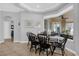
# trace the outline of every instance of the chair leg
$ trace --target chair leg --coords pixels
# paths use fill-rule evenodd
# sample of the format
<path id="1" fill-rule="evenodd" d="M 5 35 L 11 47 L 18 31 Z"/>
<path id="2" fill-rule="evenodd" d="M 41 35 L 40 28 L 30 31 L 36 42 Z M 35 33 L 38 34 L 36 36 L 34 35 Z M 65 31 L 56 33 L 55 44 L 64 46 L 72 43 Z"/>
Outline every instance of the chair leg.
<path id="1" fill-rule="evenodd" d="M 41 52 L 41 46 L 39 49 L 39 56 Z"/>
<path id="2" fill-rule="evenodd" d="M 54 52 L 55 51 L 56 47 L 53 47 L 53 49 L 52 56 Z"/>
<path id="3" fill-rule="evenodd" d="M 35 44 L 35 53 L 37 53 L 37 46 Z"/>
<path id="4" fill-rule="evenodd" d="M 31 52 L 32 47 L 32 43 L 30 49 Z"/>
<path id="5" fill-rule="evenodd" d="M 50 47 L 50 53 L 52 53 L 52 47 Z"/>
<path id="6" fill-rule="evenodd" d="M 46 53 L 48 57 L 48 48 L 46 52 Z"/>
<path id="7" fill-rule="evenodd" d="M 36 54 L 37 52 L 37 48 L 35 52 Z"/>
<path id="8" fill-rule="evenodd" d="M 62 54 L 63 57 L 65 53 L 64 48 L 61 48 Z"/>

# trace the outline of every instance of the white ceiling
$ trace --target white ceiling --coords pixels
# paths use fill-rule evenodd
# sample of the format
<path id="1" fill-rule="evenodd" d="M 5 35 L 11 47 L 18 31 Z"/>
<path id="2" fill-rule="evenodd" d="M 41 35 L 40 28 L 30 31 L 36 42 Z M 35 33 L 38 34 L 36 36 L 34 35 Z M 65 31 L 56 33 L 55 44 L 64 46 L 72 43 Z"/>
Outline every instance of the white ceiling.
<path id="1" fill-rule="evenodd" d="M 22 11 L 24 10 L 18 7 L 12 3 L 0 3 L 0 11 L 4 11 L 13 12 L 17 12 Z"/>
<path id="2" fill-rule="evenodd" d="M 68 4 L 60 3 L 0 3 L 0 11 L 3 11 L 14 12 L 27 11 L 41 13 L 45 13 L 49 11 L 55 12 L 60 9 L 64 7 L 64 6 Z"/>
<path id="3" fill-rule="evenodd" d="M 51 11 L 52 9 L 52 11 L 61 6 L 62 5 L 64 4 L 62 3 L 21 3 L 19 4 L 22 8 L 23 7 L 27 10 L 35 12 L 44 12 Z"/>

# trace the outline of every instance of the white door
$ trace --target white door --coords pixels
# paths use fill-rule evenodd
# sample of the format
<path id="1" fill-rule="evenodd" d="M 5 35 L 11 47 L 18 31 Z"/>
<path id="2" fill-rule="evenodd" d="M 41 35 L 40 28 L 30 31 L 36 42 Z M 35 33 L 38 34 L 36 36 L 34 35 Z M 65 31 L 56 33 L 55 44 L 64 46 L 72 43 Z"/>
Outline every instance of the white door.
<path id="1" fill-rule="evenodd" d="M 10 21 L 4 21 L 4 39 L 11 39 L 11 34 L 10 25 Z"/>

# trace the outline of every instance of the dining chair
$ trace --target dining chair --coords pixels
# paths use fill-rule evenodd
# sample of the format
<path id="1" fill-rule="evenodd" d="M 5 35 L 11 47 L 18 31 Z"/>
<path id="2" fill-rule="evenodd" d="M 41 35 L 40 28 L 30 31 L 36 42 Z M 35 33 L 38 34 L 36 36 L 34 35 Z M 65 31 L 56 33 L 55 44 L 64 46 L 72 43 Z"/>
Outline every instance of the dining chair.
<path id="1" fill-rule="evenodd" d="M 62 53 L 62 56 L 64 56 L 65 52 L 65 45 L 67 41 L 68 35 L 61 35 L 61 37 L 64 37 L 63 41 L 61 43 L 57 42 L 53 42 L 52 45 L 53 51 L 52 52 L 52 56 L 56 48 L 60 48 Z"/>
<path id="2" fill-rule="evenodd" d="M 26 45 L 29 45 L 31 41 L 31 38 L 29 36 L 33 34 L 32 32 L 28 32 L 26 33 L 28 40 L 28 44 Z"/>
<path id="3" fill-rule="evenodd" d="M 51 49 L 50 44 L 47 42 L 48 40 L 47 36 L 42 35 L 38 35 L 39 42 L 40 46 L 39 51 L 39 56 L 41 52 L 42 51 L 46 52 L 47 57 L 48 55 L 48 49 L 52 50 Z"/>
<path id="4" fill-rule="evenodd" d="M 28 44 L 26 45 L 29 45 L 30 41 L 31 41 L 29 36 L 30 34 L 30 32 L 28 32 L 26 33 L 28 40 Z"/>
<path id="5" fill-rule="evenodd" d="M 31 32 L 29 36 L 31 43 L 30 52 L 32 48 L 35 48 L 35 54 L 37 51 L 37 47 L 39 44 L 39 42 L 36 35 L 32 33 Z"/>

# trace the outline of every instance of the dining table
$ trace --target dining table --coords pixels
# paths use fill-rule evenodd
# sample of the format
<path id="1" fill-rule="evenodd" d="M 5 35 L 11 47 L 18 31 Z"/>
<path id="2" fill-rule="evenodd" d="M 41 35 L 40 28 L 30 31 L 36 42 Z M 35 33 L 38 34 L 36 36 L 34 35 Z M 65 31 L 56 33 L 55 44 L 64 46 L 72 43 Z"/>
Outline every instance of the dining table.
<path id="1" fill-rule="evenodd" d="M 64 39 L 64 37 L 58 36 L 49 36 L 50 40 L 49 41 L 50 43 L 55 42 L 62 43 Z"/>

